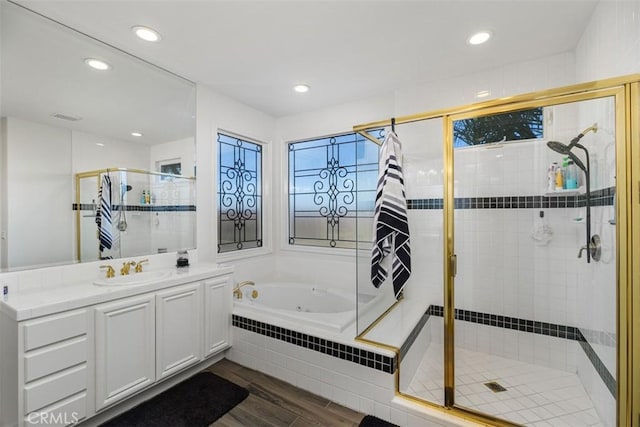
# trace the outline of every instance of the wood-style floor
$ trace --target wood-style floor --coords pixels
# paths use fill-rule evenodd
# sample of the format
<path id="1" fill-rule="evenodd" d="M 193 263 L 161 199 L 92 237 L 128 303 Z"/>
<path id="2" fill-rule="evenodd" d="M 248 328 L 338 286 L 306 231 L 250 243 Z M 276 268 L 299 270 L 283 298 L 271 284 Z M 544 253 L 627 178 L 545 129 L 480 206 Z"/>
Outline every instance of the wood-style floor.
<path id="1" fill-rule="evenodd" d="M 250 396 L 210 426 L 215 427 L 306 427 L 311 426 L 344 427 L 354 427 L 358 426 L 364 415 L 277 379 L 257 371 L 249 369 L 225 359 L 209 367 L 208 370 L 249 390 Z"/>

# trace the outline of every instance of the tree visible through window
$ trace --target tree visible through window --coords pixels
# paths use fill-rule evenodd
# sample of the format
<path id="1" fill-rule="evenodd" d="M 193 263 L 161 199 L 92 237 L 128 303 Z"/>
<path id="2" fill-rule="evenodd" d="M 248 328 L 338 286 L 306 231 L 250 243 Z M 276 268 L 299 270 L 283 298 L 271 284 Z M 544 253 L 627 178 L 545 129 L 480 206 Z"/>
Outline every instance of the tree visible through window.
<path id="1" fill-rule="evenodd" d="M 258 247 L 262 247 L 262 146 L 231 135 L 218 133 L 218 169 L 219 173 L 218 186 L 218 253 Z"/>
<path id="2" fill-rule="evenodd" d="M 543 138 L 543 108 L 537 108 L 460 120 L 454 121 L 454 147 L 464 147 L 498 142 L 540 138 Z"/>
<path id="3" fill-rule="evenodd" d="M 289 170 L 289 244 L 345 248 L 355 248 L 358 241 L 370 243 L 372 236 L 372 224 L 378 169 L 378 146 L 372 142 L 355 133 L 345 134 L 288 144 Z"/>

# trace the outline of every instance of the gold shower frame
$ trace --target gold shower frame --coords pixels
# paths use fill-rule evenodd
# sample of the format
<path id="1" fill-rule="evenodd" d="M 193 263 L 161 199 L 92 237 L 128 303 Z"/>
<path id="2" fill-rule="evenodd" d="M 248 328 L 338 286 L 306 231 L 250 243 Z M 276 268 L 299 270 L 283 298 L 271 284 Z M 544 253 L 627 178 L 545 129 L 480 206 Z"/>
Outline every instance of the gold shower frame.
<path id="1" fill-rule="evenodd" d="M 100 187 L 100 175 L 106 173 L 117 172 L 134 173 L 148 175 L 169 177 L 190 180 L 195 180 L 196 178 L 192 176 L 186 176 L 160 172 L 150 171 L 141 169 L 113 167 L 114 168 L 108 168 L 89 171 L 81 172 L 75 174 L 75 203 L 77 207 L 76 212 L 75 224 L 76 228 L 76 260 L 81 263 L 81 234 L 80 185 L 81 179 L 89 178 L 93 177 L 97 178 L 96 195 Z"/>
<path id="2" fill-rule="evenodd" d="M 513 426 L 517 425 L 493 416 L 456 405 L 454 399 L 455 384 L 454 291 L 456 260 L 454 244 L 453 147 L 453 122 L 460 119 L 500 113 L 526 108 L 540 107 L 612 96 L 615 104 L 616 156 L 616 246 L 617 366 L 616 373 L 617 395 L 616 403 L 617 425 L 640 427 L 640 74 L 625 76 L 572 85 L 456 107 L 414 114 L 352 126 L 353 130 L 374 143 L 381 144 L 378 140 L 369 135 L 367 131 L 391 125 L 393 119 L 396 125 L 434 119 L 443 119 L 444 176 L 443 215 L 445 236 L 444 241 L 444 331 L 445 373 L 444 380 L 445 404 L 440 405 L 400 392 L 400 368 L 399 363 L 395 373 L 395 393 L 409 401 L 466 419 L 498 426 Z M 396 361 L 400 361 L 400 348 L 366 338 L 367 334 L 403 301 L 399 300 L 389 308 L 361 333 L 357 336 L 355 340 L 396 352 Z"/>

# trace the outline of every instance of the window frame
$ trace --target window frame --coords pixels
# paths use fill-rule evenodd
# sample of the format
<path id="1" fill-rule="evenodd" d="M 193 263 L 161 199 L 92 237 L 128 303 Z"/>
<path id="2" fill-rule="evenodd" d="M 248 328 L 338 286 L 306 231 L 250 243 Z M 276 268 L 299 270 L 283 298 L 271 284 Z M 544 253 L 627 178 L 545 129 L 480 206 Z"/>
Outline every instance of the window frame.
<path id="1" fill-rule="evenodd" d="M 340 247 L 322 246 L 307 244 L 294 244 L 290 243 L 290 187 L 290 168 L 289 163 L 290 157 L 290 151 L 289 146 L 292 144 L 301 143 L 352 135 L 355 137 L 354 141 L 375 144 L 362 136 L 362 138 L 355 132 L 351 130 L 320 136 L 313 136 L 306 138 L 284 141 L 283 140 L 281 157 L 283 164 L 281 171 L 281 186 L 282 190 L 281 205 L 281 239 L 280 250 L 310 253 L 317 253 L 343 257 L 349 257 L 362 256 L 363 252 L 370 253 L 370 241 L 357 240 L 358 226 L 358 221 L 356 218 L 356 238 L 354 241 L 354 247 L 350 248 Z M 381 144 L 384 136 L 384 129 L 376 129 Z M 358 185 L 355 181 L 354 188 L 355 203 L 357 203 L 357 199 Z M 378 167 L 379 154 L 376 158 L 375 164 L 376 170 Z M 364 249 L 363 244 L 367 246 Z M 379 152 L 379 144 L 377 148 Z"/>
<path id="2" fill-rule="evenodd" d="M 265 227 L 265 224 L 270 224 L 269 221 L 271 209 L 269 186 L 266 178 L 270 176 L 271 171 L 269 143 L 253 137 L 249 137 L 226 129 L 218 128 L 214 134 L 215 147 L 214 156 L 215 160 L 214 177 L 215 207 L 214 211 L 216 220 L 215 229 L 216 238 L 213 246 L 213 252 L 216 258 L 220 262 L 231 261 L 263 255 L 271 252 L 271 241 L 272 233 L 269 226 Z M 231 138 L 238 139 L 260 146 L 261 160 L 261 199 L 262 207 L 261 230 L 262 244 L 256 247 L 246 248 L 224 252 L 219 252 L 218 249 L 220 242 L 220 216 L 222 213 L 220 205 L 220 195 L 219 191 L 220 179 L 220 148 L 219 133 Z"/>
<path id="3" fill-rule="evenodd" d="M 547 110 L 543 107 L 534 107 L 530 108 L 525 108 L 509 112 L 504 112 L 496 113 L 453 121 L 453 126 L 454 150 L 465 149 L 477 147 L 487 147 L 504 144 L 513 144 L 523 142 L 541 140 L 545 139 L 547 128 L 548 115 Z M 525 138 L 511 139 L 507 140 L 505 135 L 504 139 L 490 142 L 483 142 L 476 144 L 457 145 L 456 131 L 455 129 L 456 123 L 467 120 L 474 121 L 484 120 L 491 117 L 497 117 L 509 114 L 535 111 L 536 110 L 540 110 L 539 119 L 540 117 L 540 136 L 536 136 L 533 138 Z M 532 129 L 534 134 L 537 131 Z"/>

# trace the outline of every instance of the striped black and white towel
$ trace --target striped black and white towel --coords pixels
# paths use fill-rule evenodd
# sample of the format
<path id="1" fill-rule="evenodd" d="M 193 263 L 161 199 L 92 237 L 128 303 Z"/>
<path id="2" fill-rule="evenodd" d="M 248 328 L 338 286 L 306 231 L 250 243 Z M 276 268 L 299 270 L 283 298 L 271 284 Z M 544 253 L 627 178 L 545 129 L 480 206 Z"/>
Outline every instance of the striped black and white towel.
<path id="1" fill-rule="evenodd" d="M 388 264 L 387 258 L 391 254 L 392 281 L 396 300 L 400 297 L 411 272 L 410 238 L 402 167 L 402 158 L 401 145 L 396 134 L 390 130 L 382 144 L 379 161 L 379 175 L 375 205 L 374 220 L 374 239 L 371 258 L 371 276 L 372 284 L 377 288 L 381 286 L 388 276 L 388 267 L 382 264 Z"/>
<path id="2" fill-rule="evenodd" d="M 110 178 L 107 174 L 103 174 L 98 194 L 98 204 L 95 221 L 98 227 L 99 245 L 99 249 L 101 253 L 104 249 L 111 249 L 113 244 L 111 206 L 111 182 Z"/>

